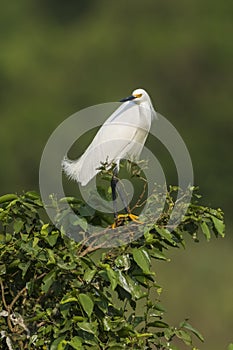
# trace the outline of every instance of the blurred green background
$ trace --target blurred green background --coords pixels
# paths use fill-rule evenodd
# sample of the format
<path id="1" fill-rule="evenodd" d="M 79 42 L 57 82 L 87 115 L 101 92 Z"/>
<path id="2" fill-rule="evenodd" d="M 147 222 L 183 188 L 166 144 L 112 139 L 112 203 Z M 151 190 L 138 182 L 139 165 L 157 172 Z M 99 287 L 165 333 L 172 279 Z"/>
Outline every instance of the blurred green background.
<path id="1" fill-rule="evenodd" d="M 170 252 L 171 263 L 158 264 L 158 282 L 165 286 L 161 299 L 168 311 L 166 318 L 169 322 L 176 322 L 190 316 L 190 322 L 202 332 L 206 340 L 200 349 L 211 350 L 226 349 L 228 343 L 233 340 L 233 241 L 231 237 L 233 223 L 231 218 L 233 193 L 232 178 L 232 122 L 233 2 L 212 0 L 142 1 L 72 0 L 66 2 L 60 0 L 40 1 L 22 0 L 18 2 L 5 2 L 1 3 L 0 22 L 1 49 L 0 56 L 0 87 L 1 121 L 0 136 L 1 158 L 0 189 L 2 194 L 38 188 L 38 171 L 41 153 L 46 142 L 53 130 L 68 116 L 85 107 L 104 102 L 117 101 L 138 87 L 143 87 L 149 92 L 157 110 L 171 121 L 183 137 L 191 154 L 195 175 L 195 182 L 203 196 L 203 203 L 210 206 L 223 208 L 226 214 L 227 234 L 224 240 L 213 240 L 209 243 L 195 244 L 189 240 L 187 250 Z"/>

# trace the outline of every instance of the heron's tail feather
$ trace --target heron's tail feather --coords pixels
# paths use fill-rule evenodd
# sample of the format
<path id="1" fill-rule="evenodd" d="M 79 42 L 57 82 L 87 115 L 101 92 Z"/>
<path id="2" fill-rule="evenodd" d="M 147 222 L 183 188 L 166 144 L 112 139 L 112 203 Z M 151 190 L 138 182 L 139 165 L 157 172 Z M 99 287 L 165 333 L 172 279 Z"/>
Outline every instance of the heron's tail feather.
<path id="1" fill-rule="evenodd" d="M 62 168 L 65 173 L 68 177 L 68 178 L 78 182 L 80 182 L 80 176 L 81 164 L 80 159 L 73 161 L 72 161 L 66 157 L 65 157 L 62 162 Z"/>

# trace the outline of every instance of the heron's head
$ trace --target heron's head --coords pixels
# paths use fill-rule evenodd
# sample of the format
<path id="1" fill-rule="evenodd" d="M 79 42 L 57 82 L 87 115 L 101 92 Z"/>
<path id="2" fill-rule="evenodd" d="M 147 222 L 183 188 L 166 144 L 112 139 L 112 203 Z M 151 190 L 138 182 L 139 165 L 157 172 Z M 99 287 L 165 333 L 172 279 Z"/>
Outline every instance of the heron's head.
<path id="1" fill-rule="evenodd" d="M 149 103 L 150 99 L 150 98 L 146 91 L 143 89 L 139 88 L 133 91 L 131 96 L 121 99 L 120 102 L 124 102 L 132 100 L 134 100 L 134 102 L 139 103 L 148 101 Z"/>
<path id="2" fill-rule="evenodd" d="M 139 88 L 132 92 L 132 95 L 121 100 L 119 101 L 121 102 L 132 101 L 137 104 L 139 104 L 144 103 L 144 107 L 149 108 L 151 111 L 151 117 L 155 119 L 159 119 L 158 118 L 157 114 L 153 106 L 149 96 L 147 92 L 143 89 Z"/>

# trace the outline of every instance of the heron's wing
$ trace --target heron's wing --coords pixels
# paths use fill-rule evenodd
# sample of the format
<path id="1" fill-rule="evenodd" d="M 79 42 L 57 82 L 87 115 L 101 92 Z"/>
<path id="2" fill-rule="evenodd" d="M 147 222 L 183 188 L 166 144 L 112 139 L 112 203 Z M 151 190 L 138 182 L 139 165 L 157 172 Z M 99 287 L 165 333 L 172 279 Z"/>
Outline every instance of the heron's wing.
<path id="1" fill-rule="evenodd" d="M 148 124 L 143 117 L 142 112 L 137 104 L 125 103 L 116 110 L 106 121 L 97 133 L 92 142 L 86 150 L 84 154 L 78 160 L 73 162 L 67 161 L 63 163 L 63 167 L 68 176 L 84 185 L 85 185 L 101 170 L 98 170 L 102 163 L 108 161 L 109 163 L 118 161 L 121 159 L 130 157 L 134 158 L 140 155 L 142 149 L 150 127 L 150 121 Z"/>

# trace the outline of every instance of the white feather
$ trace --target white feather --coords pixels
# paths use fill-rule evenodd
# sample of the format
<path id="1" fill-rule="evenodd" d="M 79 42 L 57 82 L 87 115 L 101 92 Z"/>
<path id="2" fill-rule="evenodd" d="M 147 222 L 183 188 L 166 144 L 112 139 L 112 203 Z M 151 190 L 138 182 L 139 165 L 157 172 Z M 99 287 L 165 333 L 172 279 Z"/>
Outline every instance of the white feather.
<path id="1" fill-rule="evenodd" d="M 72 161 L 65 157 L 61 164 L 64 171 L 69 178 L 78 182 L 84 187 L 100 170 L 98 169 L 101 165 L 101 163 L 108 161 L 108 163 L 114 162 L 119 163 L 121 158 L 134 159 L 139 157 L 150 129 L 152 119 L 156 114 L 147 93 L 143 89 L 138 89 L 133 92 L 133 94 L 141 94 L 142 96 L 132 101 L 123 103 L 105 122 L 99 130 L 91 143 L 84 153 L 79 159 Z"/>

